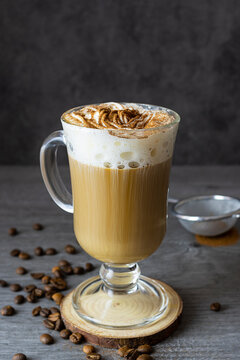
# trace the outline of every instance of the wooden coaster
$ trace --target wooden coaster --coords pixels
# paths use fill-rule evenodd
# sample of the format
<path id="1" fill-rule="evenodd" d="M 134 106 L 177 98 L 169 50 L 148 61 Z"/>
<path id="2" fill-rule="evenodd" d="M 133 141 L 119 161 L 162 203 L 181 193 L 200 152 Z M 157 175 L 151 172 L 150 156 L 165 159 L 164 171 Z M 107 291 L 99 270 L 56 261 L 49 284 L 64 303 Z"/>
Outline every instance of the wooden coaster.
<path id="1" fill-rule="evenodd" d="M 153 345 L 163 340 L 172 334 L 172 333 L 177 327 L 180 320 L 180 316 L 182 313 L 183 305 L 180 296 L 168 285 L 162 282 L 158 281 L 165 289 L 169 298 L 168 306 L 162 317 L 154 323 L 141 328 L 131 329 L 117 330 L 101 328 L 100 327 L 87 322 L 78 316 L 72 306 L 72 292 L 65 296 L 61 304 L 61 315 L 66 327 L 67 328 L 74 332 L 78 332 L 82 334 L 87 342 L 109 348 L 119 348 L 120 346 L 127 345 L 130 347 L 135 347 L 141 344 L 147 343 Z"/>

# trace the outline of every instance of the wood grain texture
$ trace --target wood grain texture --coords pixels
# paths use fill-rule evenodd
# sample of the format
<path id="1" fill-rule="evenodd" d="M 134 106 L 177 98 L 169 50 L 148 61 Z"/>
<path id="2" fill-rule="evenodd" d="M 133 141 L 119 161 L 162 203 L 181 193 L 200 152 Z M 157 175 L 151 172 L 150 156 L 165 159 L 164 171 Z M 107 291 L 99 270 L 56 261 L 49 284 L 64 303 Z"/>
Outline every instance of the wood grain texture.
<path id="1" fill-rule="evenodd" d="M 180 294 L 184 304 L 184 310 L 181 323 L 173 335 L 155 347 L 154 359 L 190 359 L 195 360 L 214 359 L 240 359 L 240 334 L 239 330 L 240 314 L 239 306 L 240 292 L 240 241 L 232 246 L 216 248 L 198 245 L 193 235 L 187 233 L 171 215 L 168 222 L 168 230 L 164 241 L 155 254 L 140 264 L 143 274 L 163 281 L 169 284 Z M 72 216 L 61 211 L 51 200 L 44 187 L 38 167 L 0 167 L 0 228 L 1 234 L 0 277 L 11 283 L 18 282 L 22 285 L 39 282 L 32 279 L 29 274 L 22 276 L 16 275 L 15 270 L 18 266 L 24 266 L 31 272 L 43 271 L 50 274 L 51 267 L 64 257 L 75 265 L 81 265 L 90 260 L 97 266 L 91 275 L 97 274 L 100 265 L 78 247 L 78 254 L 72 255 L 63 253 L 64 246 L 68 243 L 78 246 L 72 230 Z M 35 304 L 15 305 L 13 301 L 15 294 L 7 288 L 0 288 L 0 307 L 8 304 L 14 306 L 18 312 L 12 317 L 0 317 L 0 360 L 9 360 L 14 353 L 22 352 L 29 356 L 29 360 L 67 360 L 85 359 L 80 347 L 60 338 L 58 332 L 48 331 L 55 337 L 55 345 L 48 347 L 40 343 L 39 336 L 46 331 L 42 324 L 42 318 L 32 318 L 31 311 Z M 170 192 L 173 197 L 182 197 L 197 194 L 209 194 L 218 193 L 239 196 L 240 167 L 174 167 L 172 173 Z M 9 252 L 14 248 L 19 248 L 33 254 L 33 250 L 36 246 L 49 247 L 56 247 L 58 254 L 54 256 L 35 257 L 25 262 L 9 256 Z M 119 359 L 115 351 L 97 347 L 106 360 Z M 68 278 L 70 287 L 75 286 L 91 274 L 86 274 L 81 276 L 73 275 Z M 209 304 L 216 301 L 221 302 L 223 309 L 220 313 L 209 311 Z M 15 237 L 8 236 L 7 231 L 10 226 L 16 226 L 21 233 Z M 32 230 L 32 225 L 35 221 L 45 224 L 45 230 L 37 232 Z M 49 306 L 49 300 L 40 300 L 38 304 L 42 306 Z"/>

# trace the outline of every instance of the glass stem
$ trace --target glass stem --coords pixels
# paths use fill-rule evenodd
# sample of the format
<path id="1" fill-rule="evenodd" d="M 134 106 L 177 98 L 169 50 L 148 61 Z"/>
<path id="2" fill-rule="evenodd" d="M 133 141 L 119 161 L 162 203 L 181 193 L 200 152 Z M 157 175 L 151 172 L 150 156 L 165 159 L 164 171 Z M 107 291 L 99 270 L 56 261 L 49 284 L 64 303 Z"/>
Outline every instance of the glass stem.
<path id="1" fill-rule="evenodd" d="M 122 292 L 126 293 L 133 292 L 137 290 L 137 283 L 140 276 L 140 269 L 137 263 L 127 264 L 121 265 L 123 264 L 115 264 L 105 263 L 101 265 L 99 274 L 104 284 L 103 289 L 106 291 L 112 290 L 110 291 Z"/>

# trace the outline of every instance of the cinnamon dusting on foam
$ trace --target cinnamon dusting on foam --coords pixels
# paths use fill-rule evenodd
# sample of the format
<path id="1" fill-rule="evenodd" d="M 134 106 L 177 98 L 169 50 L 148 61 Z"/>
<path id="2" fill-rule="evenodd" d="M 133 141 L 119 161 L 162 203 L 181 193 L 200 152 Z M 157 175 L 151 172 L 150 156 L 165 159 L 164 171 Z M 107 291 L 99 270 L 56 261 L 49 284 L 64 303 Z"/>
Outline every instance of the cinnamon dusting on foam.
<path id="1" fill-rule="evenodd" d="M 147 110 L 140 106 L 133 104 L 127 104 L 123 105 L 118 103 L 102 103 L 104 104 L 96 105 L 86 106 L 78 110 L 63 114 L 63 118 L 67 123 L 84 127 L 98 129 L 149 129 L 170 124 L 174 122 L 174 117 L 166 112 L 158 110 Z"/>

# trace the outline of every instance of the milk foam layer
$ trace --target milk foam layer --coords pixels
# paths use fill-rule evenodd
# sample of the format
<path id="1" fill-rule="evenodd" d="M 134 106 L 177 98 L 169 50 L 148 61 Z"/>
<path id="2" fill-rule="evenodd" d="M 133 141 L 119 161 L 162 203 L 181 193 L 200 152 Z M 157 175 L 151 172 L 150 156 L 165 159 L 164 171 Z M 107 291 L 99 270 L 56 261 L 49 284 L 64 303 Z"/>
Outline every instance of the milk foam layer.
<path id="1" fill-rule="evenodd" d="M 174 124 L 153 129 L 135 130 L 124 129 L 120 130 L 96 129 L 74 125 L 63 120 L 62 122 L 68 153 L 71 157 L 81 163 L 105 168 L 120 169 L 124 169 L 135 168 L 158 164 L 167 160 L 172 157 L 174 144 L 177 130 L 178 124 Z"/>

